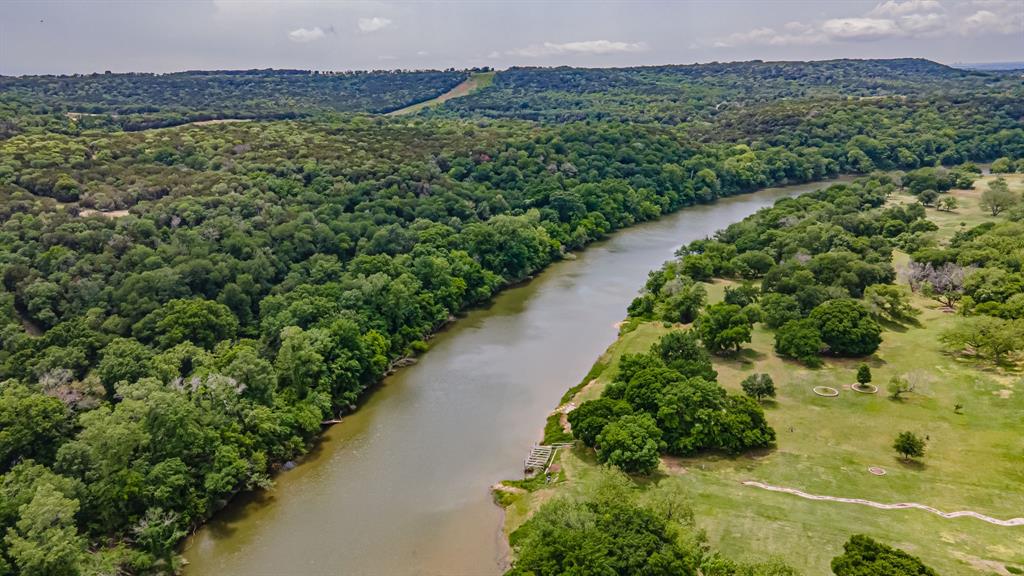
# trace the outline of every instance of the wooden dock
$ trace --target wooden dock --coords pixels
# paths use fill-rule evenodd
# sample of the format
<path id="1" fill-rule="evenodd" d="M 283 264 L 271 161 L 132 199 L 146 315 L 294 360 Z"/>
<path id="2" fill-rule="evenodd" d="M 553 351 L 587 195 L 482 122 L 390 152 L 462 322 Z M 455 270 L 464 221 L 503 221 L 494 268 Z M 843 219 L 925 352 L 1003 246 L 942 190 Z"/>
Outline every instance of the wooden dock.
<path id="1" fill-rule="evenodd" d="M 553 453 L 554 447 L 546 445 L 534 445 L 524 463 L 524 472 L 529 473 L 534 473 L 543 471 L 547 466 Z"/>
<path id="2" fill-rule="evenodd" d="M 543 472 L 547 469 L 552 460 L 554 453 L 557 449 L 574 445 L 571 443 L 556 443 L 549 445 L 543 445 L 535 444 L 531 449 L 530 453 L 524 462 L 524 473 L 528 475 Z"/>

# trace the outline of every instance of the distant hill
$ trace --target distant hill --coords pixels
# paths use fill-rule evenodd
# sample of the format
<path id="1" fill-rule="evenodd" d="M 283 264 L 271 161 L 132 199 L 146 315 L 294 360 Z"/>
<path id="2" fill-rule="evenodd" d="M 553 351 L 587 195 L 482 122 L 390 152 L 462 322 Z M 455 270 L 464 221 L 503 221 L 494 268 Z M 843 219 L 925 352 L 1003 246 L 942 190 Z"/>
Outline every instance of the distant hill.
<path id="1" fill-rule="evenodd" d="M 678 123 L 711 115 L 728 108 L 772 101 L 782 98 L 912 96 L 961 84 L 966 87 L 988 81 L 985 73 L 959 69 L 923 59 L 858 60 L 844 59 L 811 62 L 791 61 L 768 62 L 758 61 L 616 68 L 513 68 L 498 74 L 491 88 L 449 103 L 445 108 L 452 113 L 467 116 L 478 115 L 552 121 L 592 119 L 614 119 Z"/>
<path id="2" fill-rule="evenodd" d="M 67 112 L 81 122 L 113 124 L 128 130 L 179 124 L 192 121 L 225 118 L 285 118 L 316 111 L 384 113 L 436 97 L 468 78 L 469 71 L 392 71 L 325 73 L 302 70 L 245 70 L 241 71 L 192 71 L 164 74 L 139 73 L 42 76 L 0 77 L 0 98 L 46 107 L 41 112 Z"/>
<path id="3" fill-rule="evenodd" d="M 954 67 L 962 69 L 971 70 L 996 71 L 1003 71 L 1024 70 L 1024 61 L 1016 61 L 1012 62 L 1002 62 L 980 63 L 959 63 L 953 64 Z"/>
<path id="4" fill-rule="evenodd" d="M 492 85 L 420 114 L 468 117 L 506 118 L 548 122 L 608 120 L 670 124 L 708 120 L 720 114 L 780 100 L 795 100 L 915 97 L 934 92 L 949 94 L 964 93 L 987 83 L 1013 80 L 1004 74 L 953 67 L 927 60 L 906 58 L 885 60 L 765 61 L 648 66 L 623 68 L 517 67 L 496 73 Z M 388 71 L 325 73 L 303 70 L 189 71 L 165 74 L 143 73 L 0 77 L 0 138 L 33 128 L 72 133 L 85 129 L 139 130 L 216 119 L 285 119 L 317 113 L 386 113 L 437 97 L 467 79 L 473 70 Z"/>

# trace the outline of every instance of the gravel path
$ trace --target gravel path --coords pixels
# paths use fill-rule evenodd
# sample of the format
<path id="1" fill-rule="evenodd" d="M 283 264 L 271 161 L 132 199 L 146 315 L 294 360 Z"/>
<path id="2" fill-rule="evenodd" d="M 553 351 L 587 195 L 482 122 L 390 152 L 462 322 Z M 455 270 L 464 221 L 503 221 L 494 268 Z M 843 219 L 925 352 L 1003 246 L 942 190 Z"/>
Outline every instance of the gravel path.
<path id="1" fill-rule="evenodd" d="M 971 517 L 993 524 L 1001 526 L 1024 526 L 1024 518 L 1014 518 L 1007 520 L 1000 520 L 972 511 L 943 512 L 935 508 L 917 503 L 907 503 L 885 504 L 863 499 L 826 496 L 810 494 L 796 489 L 775 486 L 755 481 L 743 481 L 744 485 L 756 487 L 771 491 L 792 494 L 811 500 L 828 501 L 859 504 L 886 510 L 893 510 L 914 508 L 924 510 L 946 518 Z"/>

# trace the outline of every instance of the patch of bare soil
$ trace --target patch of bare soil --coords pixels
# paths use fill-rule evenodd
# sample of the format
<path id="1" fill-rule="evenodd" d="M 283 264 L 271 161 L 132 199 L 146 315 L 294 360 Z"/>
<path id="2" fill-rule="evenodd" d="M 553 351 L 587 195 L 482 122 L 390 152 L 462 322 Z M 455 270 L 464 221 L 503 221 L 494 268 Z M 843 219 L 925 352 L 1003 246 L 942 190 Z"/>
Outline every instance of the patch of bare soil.
<path id="1" fill-rule="evenodd" d="M 211 125 L 227 123 L 249 122 L 253 119 L 231 118 L 227 118 L 225 119 L 214 119 L 201 121 L 197 121 L 186 124 L 187 125 L 203 126 L 204 125 Z"/>
<path id="2" fill-rule="evenodd" d="M 688 471 L 686 467 L 682 465 L 682 459 L 678 457 L 665 455 L 660 458 L 662 463 L 670 474 L 686 474 Z"/>
<path id="3" fill-rule="evenodd" d="M 491 486 L 492 491 L 509 493 L 510 494 L 522 494 L 527 491 L 518 487 L 508 486 L 503 483 L 499 482 Z"/>
<path id="4" fill-rule="evenodd" d="M 124 217 L 129 215 L 129 210 L 122 210 L 104 211 L 92 209 L 83 209 L 78 213 L 82 217 L 86 217 L 94 215 L 98 215 L 114 219 Z"/>

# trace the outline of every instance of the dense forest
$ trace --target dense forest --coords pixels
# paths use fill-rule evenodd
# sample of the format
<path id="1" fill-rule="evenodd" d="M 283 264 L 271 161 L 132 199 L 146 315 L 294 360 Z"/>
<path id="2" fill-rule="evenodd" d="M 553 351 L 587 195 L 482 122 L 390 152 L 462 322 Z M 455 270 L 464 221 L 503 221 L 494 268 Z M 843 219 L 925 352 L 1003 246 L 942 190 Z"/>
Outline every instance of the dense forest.
<path id="1" fill-rule="evenodd" d="M 63 76 L 0 77 L 0 135 L 39 125 L 64 132 L 103 128 L 139 130 L 214 119 L 258 119 L 291 118 L 325 111 L 383 113 L 426 100 L 445 92 L 467 78 L 470 71 L 421 71 L 325 72 L 305 70 L 247 70 L 243 71 L 194 71 L 165 74 L 98 74 Z"/>
<path id="2" fill-rule="evenodd" d="M 948 171 L 937 167 L 1024 156 L 1020 81 L 996 74 L 964 73 L 922 61 L 843 62 L 771 65 L 758 63 L 595 72 L 634 97 L 620 104 L 653 122 L 621 123 L 632 115 L 563 116 L 548 88 L 563 70 L 502 71 L 491 88 L 407 120 L 338 112 L 381 112 L 435 95 L 464 79 L 466 72 L 313 75 L 297 72 L 200 73 L 0 79 L 0 413 L 0 574 L 160 573 L 175 569 L 175 543 L 240 491 L 268 485 L 276 468 L 306 451 L 326 420 L 355 408 L 361 395 L 403 358 L 426 350 L 429 336 L 461 312 L 610 232 L 690 205 L 765 187 L 889 169 L 921 170 L 921 178 L 970 178 L 971 167 Z M 1014 233 L 998 229 L 961 238 L 952 253 L 925 253 L 916 240 L 926 227 L 917 208 L 880 208 L 894 182 L 878 178 L 787 203 L 689 248 L 683 259 L 651 282 L 632 314 L 684 316 L 688 281 L 725 273 L 760 279 L 778 307 L 778 328 L 821 343 L 792 353 L 809 362 L 819 353 L 861 353 L 873 342 L 871 318 L 858 319 L 855 341 L 834 340 L 825 326 L 852 313 L 848 301 L 891 279 L 890 248 L 897 245 L 936 265 L 955 262 L 1015 278 L 1019 270 L 983 249 Z M 735 433 L 730 441 L 697 438 L 682 419 L 676 429 L 651 427 L 660 408 L 626 387 L 608 410 L 627 413 L 629 429 L 646 429 L 656 447 L 679 453 L 710 447 L 734 451 L 770 444 L 773 436 L 747 398 L 726 396 L 706 372 L 674 362 L 688 343 L 679 341 L 643 369 L 677 371 L 679 381 L 703 376 L 709 403 L 733 408 L 733 418 L 717 424 Z M 310 118 L 129 131 L 150 125 L 113 121 L 113 114 L 156 115 L 158 125 L 209 117 L 272 118 L 308 109 L 318 113 Z M 474 98 L 520 99 L 504 90 L 531 81 L 544 98 L 520 100 L 551 113 L 509 115 L 471 108 Z M 745 105 L 733 108 L 686 104 L 689 89 L 743 95 Z M 675 77 L 675 96 L 656 102 L 671 115 L 644 111 L 645 82 L 665 82 Z M 705 322 L 709 336 L 748 311 L 738 302 Z M 577 86 L 602 109 L 609 96 L 592 88 L 605 81 L 585 74 Z M 972 291 L 972 307 L 1000 316 L 985 295 Z M 64 112 L 90 110 L 110 120 L 69 120 Z M 898 92 L 908 99 L 845 99 Z M 956 86 L 957 103 L 932 93 Z M 799 247 L 811 250 L 806 261 L 787 260 Z M 720 350 L 738 345 L 723 337 Z"/>
<path id="3" fill-rule="evenodd" d="M 1014 74 L 997 75 L 959 70 L 921 59 L 895 59 L 882 61 L 842 60 L 815 62 L 750 62 L 592 69 L 584 68 L 513 68 L 496 76 L 492 89 L 479 92 L 453 102 L 438 113 L 549 121 L 608 120 L 677 124 L 710 119 L 733 111 L 786 100 L 811 100 L 947 98 L 953 88 L 955 95 L 983 90 L 994 94 L 1021 83 Z"/>

